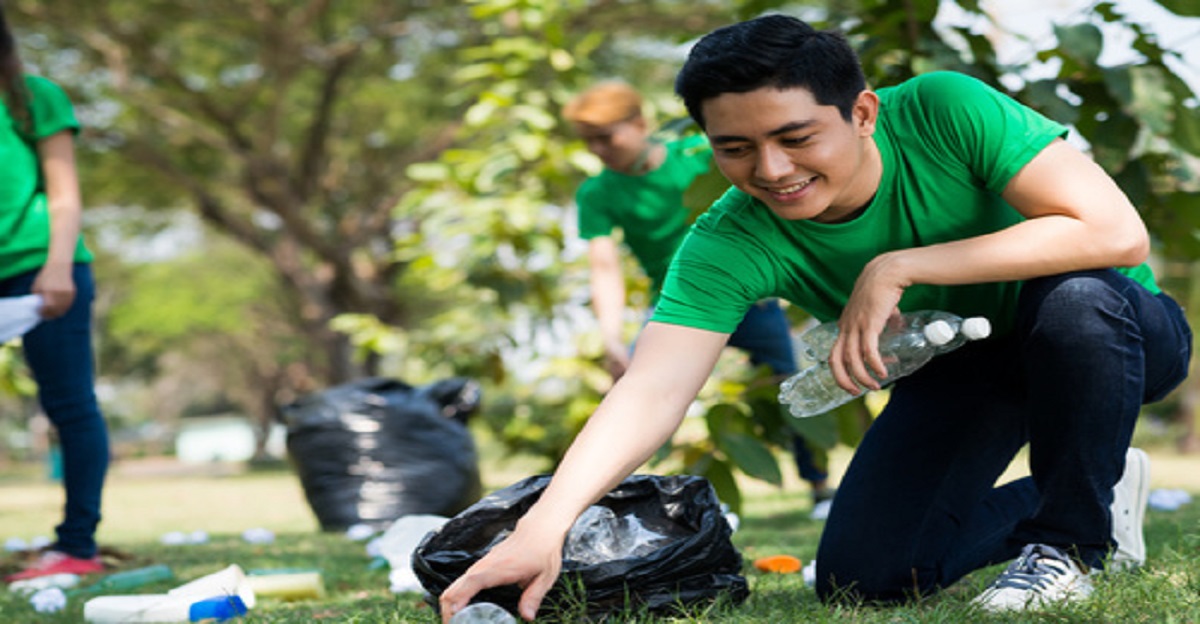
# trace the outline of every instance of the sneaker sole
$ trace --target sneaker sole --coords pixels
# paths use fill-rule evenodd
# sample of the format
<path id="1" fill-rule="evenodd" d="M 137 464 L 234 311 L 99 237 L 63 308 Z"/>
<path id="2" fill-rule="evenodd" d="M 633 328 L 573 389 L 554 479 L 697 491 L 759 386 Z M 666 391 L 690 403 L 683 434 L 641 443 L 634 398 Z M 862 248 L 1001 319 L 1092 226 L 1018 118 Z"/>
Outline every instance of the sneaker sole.
<path id="1" fill-rule="evenodd" d="M 1137 448 L 1131 448 L 1127 450 L 1125 471 L 1119 483 L 1122 487 L 1114 488 L 1114 499 L 1110 509 L 1112 520 L 1112 535 L 1118 546 L 1113 553 L 1111 562 L 1115 569 L 1126 569 L 1140 566 L 1145 563 L 1146 551 L 1143 530 L 1144 517 L 1150 491 L 1150 460 L 1145 452 Z M 1125 483 L 1128 479 L 1133 483 Z"/>

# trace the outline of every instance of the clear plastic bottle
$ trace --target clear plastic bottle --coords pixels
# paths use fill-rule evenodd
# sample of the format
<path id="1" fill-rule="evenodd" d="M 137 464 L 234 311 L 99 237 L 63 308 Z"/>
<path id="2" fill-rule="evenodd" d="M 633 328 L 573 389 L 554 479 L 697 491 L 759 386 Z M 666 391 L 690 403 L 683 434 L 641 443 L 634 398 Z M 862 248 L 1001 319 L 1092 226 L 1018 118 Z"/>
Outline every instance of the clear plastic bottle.
<path id="1" fill-rule="evenodd" d="M 478 602 L 469 605 L 454 615 L 450 620 L 450 624 L 514 624 L 518 621 L 505 609 L 492 603 L 484 602 Z"/>
<path id="2" fill-rule="evenodd" d="M 952 351 L 968 341 L 987 337 L 991 330 L 990 323 L 983 317 L 962 318 L 947 312 L 926 310 L 901 314 L 900 323 L 889 323 L 880 336 L 879 350 L 888 372 L 887 376 L 879 380 L 883 386 L 914 372 L 935 356 Z M 837 384 L 827 363 L 830 350 L 838 331 L 836 323 L 828 322 L 811 329 L 802 336 L 805 346 L 805 355 L 816 363 L 784 381 L 780 388 L 779 401 L 789 406 L 790 413 L 797 418 L 809 417 L 828 412 L 862 394 L 865 389 L 851 395 Z"/>

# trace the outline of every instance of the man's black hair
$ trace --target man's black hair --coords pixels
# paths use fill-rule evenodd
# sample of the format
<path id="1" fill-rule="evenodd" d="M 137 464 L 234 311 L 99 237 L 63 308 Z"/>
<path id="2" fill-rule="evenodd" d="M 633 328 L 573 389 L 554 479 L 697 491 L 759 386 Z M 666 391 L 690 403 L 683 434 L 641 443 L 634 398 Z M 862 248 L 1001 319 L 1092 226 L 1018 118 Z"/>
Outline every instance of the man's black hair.
<path id="1" fill-rule="evenodd" d="M 821 31 L 796 18 L 782 15 L 768 15 L 717 29 L 700 39 L 692 49 L 676 80 L 675 89 L 693 119 L 704 129 L 705 123 L 701 108 L 705 101 L 727 93 L 744 93 L 767 87 L 780 89 L 805 88 L 811 92 L 818 104 L 836 106 L 844 119 L 849 120 L 854 102 L 867 85 L 857 56 L 843 35 L 834 31 Z"/>

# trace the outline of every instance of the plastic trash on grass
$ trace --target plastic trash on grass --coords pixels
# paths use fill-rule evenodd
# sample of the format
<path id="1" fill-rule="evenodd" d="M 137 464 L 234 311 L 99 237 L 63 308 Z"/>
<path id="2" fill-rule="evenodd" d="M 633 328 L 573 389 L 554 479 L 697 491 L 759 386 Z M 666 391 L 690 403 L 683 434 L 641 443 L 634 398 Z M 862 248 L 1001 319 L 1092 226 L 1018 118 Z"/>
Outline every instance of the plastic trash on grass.
<path id="1" fill-rule="evenodd" d="M 256 596 L 243 570 L 238 565 L 230 565 L 222 570 L 191 581 L 162 594 L 108 595 L 93 598 L 84 603 L 84 618 L 86 622 L 97 624 L 136 622 L 190 622 L 212 619 L 224 621 L 244 614 L 256 604 Z"/>
<path id="2" fill-rule="evenodd" d="M 368 554 L 374 553 L 386 559 L 390 567 L 389 580 L 392 593 L 417 592 L 422 591 L 422 586 L 412 566 L 412 557 L 415 550 L 429 533 L 439 529 L 450 519 L 444 516 L 428 514 L 414 514 L 399 518 L 376 540 L 369 545 Z"/>

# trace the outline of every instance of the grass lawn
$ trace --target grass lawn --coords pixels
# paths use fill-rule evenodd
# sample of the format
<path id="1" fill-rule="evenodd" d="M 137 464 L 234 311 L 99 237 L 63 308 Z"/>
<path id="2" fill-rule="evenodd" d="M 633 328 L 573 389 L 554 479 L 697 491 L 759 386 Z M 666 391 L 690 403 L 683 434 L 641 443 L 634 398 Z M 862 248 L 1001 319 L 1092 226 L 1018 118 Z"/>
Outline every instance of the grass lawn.
<path id="1" fill-rule="evenodd" d="M 140 588 L 139 593 L 156 593 L 235 563 L 247 570 L 291 568 L 321 569 L 328 596 L 324 599 L 289 603 L 264 599 L 243 621 L 249 623 L 319 622 L 358 623 L 436 622 L 435 613 L 415 594 L 393 595 L 388 589 L 387 569 L 371 568 L 362 542 L 354 542 L 339 534 L 321 534 L 295 477 L 289 471 L 184 473 L 165 463 L 150 471 L 148 461 L 116 464 L 105 493 L 105 519 L 100 536 L 101 542 L 133 556 L 121 565 L 122 569 L 161 563 L 169 565 L 178 580 Z M 716 604 L 687 617 L 670 620 L 629 613 L 618 620 L 641 622 L 915 622 L 1200 622 L 1200 500 L 1173 512 L 1150 511 L 1147 522 L 1148 564 L 1141 572 L 1113 576 L 1100 580 L 1095 598 L 1083 604 L 1025 616 L 988 617 L 970 608 L 969 602 L 1001 569 L 979 571 L 943 594 L 916 605 L 883 609 L 822 606 L 800 576 L 757 573 L 748 563 L 756 557 L 773 554 L 795 554 L 807 564 L 815 554 L 822 523 L 810 519 L 807 493 L 792 475 L 782 489 L 746 482 L 747 504 L 734 540 L 746 559 L 745 574 L 751 585 L 751 597 L 739 606 Z M 61 504 L 61 488 L 34 475 L 0 482 L 0 539 L 50 534 Z M 72 598 L 65 612 L 38 615 L 25 598 L 0 591 L 0 623 L 81 622 L 84 598 Z M 1200 496 L 1200 459 L 1153 452 L 1156 487 L 1180 487 Z M 536 470 L 529 462 L 488 459 L 483 464 L 489 490 L 508 484 Z M 212 539 L 204 545 L 169 546 L 158 541 L 167 532 L 206 530 Z M 242 540 L 242 530 L 259 527 L 276 532 L 274 543 L 257 545 Z M 834 457 L 835 476 L 849 454 Z M 563 613 L 564 621 L 579 620 L 578 614 Z"/>

